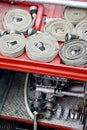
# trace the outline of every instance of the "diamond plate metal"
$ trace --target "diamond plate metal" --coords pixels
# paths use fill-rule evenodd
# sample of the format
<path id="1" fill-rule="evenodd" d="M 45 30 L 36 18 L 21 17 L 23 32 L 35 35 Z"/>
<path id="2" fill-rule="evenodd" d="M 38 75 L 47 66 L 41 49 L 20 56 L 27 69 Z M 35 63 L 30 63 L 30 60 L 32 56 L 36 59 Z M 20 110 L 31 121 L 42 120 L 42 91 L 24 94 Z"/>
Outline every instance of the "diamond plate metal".
<path id="1" fill-rule="evenodd" d="M 20 73 L 16 73 L 14 80 L 14 81 L 10 90 L 7 98 L 2 111 L 1 115 L 10 116 L 15 118 L 19 118 L 27 120 L 30 120 L 30 118 L 27 112 L 24 102 L 24 85 L 25 77 L 25 73 L 24 73 L 18 72 Z M 78 129 L 81 130 L 79 129 L 83 130 L 82 129 L 83 126 L 76 121 L 70 121 L 72 120 L 65 121 L 62 119 L 58 120 L 56 117 L 56 116 L 55 114 L 51 121 L 46 120 L 44 119 L 39 121 L 44 122 L 50 124 L 58 125 L 63 126 L 70 127 L 74 129 Z M 78 104 L 81 106 L 82 106 L 83 100 L 78 98 L 70 97 L 63 97 L 65 98 L 58 99 L 58 104 L 59 102 L 62 106 L 63 107 L 67 107 L 67 104 L 69 108 L 70 107 L 73 105 Z M 3 90 L 3 85 L 0 85 L 0 89 Z M 4 79 L 6 79 L 5 77 Z"/>

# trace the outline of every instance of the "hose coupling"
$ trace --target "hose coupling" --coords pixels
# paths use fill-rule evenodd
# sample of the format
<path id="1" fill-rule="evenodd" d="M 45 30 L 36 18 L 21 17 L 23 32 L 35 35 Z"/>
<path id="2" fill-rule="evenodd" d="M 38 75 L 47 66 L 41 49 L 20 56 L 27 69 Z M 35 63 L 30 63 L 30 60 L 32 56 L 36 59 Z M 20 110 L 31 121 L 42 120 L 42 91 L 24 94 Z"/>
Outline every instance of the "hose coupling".
<path id="1" fill-rule="evenodd" d="M 31 15 L 33 18 L 36 17 L 37 11 L 37 6 L 30 6 L 30 11 Z"/>
<path id="2" fill-rule="evenodd" d="M 79 39 L 79 36 L 73 34 L 69 34 L 67 33 L 65 37 L 66 42 L 67 41 L 75 39 Z"/>

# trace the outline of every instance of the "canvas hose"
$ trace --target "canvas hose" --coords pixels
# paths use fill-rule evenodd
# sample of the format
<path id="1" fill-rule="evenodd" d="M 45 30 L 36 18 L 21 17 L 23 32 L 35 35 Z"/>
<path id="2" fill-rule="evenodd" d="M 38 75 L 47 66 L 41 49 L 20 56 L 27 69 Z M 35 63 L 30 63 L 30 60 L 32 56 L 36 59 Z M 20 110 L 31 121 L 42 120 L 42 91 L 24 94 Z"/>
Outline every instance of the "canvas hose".
<path id="1" fill-rule="evenodd" d="M 23 54 L 24 50 L 25 44 L 27 44 L 27 39 L 21 34 L 22 35 L 18 34 L 9 34 L 2 36 L 0 39 L 0 53 L 4 56 L 13 57 L 17 57 Z"/>
<path id="2" fill-rule="evenodd" d="M 5 13 L 4 17 L 3 18 L 3 23 L 4 29 L 9 31 L 13 30 L 18 31 L 22 33 L 25 33 L 28 29 L 34 25 L 35 19 L 35 17 L 32 21 L 32 18 L 30 14 L 31 13 L 29 13 L 26 11 L 22 9 L 14 8 L 16 9 L 11 9 Z"/>
<path id="3" fill-rule="evenodd" d="M 80 67 L 84 67 L 87 66 L 87 41 L 80 39 L 75 39 L 77 40 L 73 40 L 66 42 L 63 44 L 62 45 L 60 48 L 59 54 L 64 64 L 65 63 L 67 65 Z"/>
<path id="4" fill-rule="evenodd" d="M 71 34 L 72 28 L 73 30 L 73 25 L 69 22 L 63 19 L 55 19 L 53 20 L 52 20 L 48 22 L 47 23 L 45 26 L 45 32 L 49 33 L 50 34 L 56 38 L 58 42 L 59 41 L 65 41 L 65 37 L 67 33 L 70 34 Z"/>
<path id="5" fill-rule="evenodd" d="M 87 20 L 83 20 L 77 24 L 73 31 L 73 34 L 77 35 L 77 37 L 78 35 L 80 39 L 83 39 L 87 41 Z"/>
<path id="6" fill-rule="evenodd" d="M 33 60 L 38 61 L 45 62 L 49 62 L 53 60 L 57 55 L 59 50 L 59 46 L 58 43 L 55 38 L 54 39 L 51 35 L 44 33 L 39 33 L 32 35 L 28 37 L 28 43 L 26 45 L 26 52 L 28 57 Z"/>
<path id="7" fill-rule="evenodd" d="M 74 25 L 78 24 L 81 20 L 86 19 L 87 19 L 87 9 L 78 8 L 72 7 L 65 7 L 63 14 L 63 18 L 64 18 L 69 21 Z"/>

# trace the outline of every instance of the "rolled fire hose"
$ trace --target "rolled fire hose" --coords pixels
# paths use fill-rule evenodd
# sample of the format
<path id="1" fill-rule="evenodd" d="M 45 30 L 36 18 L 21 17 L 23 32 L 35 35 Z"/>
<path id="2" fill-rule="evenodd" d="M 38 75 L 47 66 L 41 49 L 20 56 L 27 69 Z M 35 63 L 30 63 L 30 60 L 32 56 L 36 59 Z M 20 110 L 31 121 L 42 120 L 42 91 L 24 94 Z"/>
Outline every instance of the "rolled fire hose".
<path id="1" fill-rule="evenodd" d="M 58 43 L 57 43 L 55 38 L 54 38 L 48 34 L 44 33 L 38 33 L 40 34 L 35 34 L 31 36 L 28 37 L 28 43 L 26 45 L 26 52 L 28 57 L 33 60 L 38 61 L 45 62 L 49 62 L 51 61 L 57 56 L 59 49 Z"/>
<path id="2" fill-rule="evenodd" d="M 67 33 L 70 34 L 71 34 L 73 27 L 73 25 L 69 22 L 63 19 L 53 19 L 55 20 L 51 20 L 49 23 L 48 21 L 46 25 L 45 26 L 45 32 L 49 33 L 50 34 L 56 38 L 58 42 L 59 41 L 65 41 L 65 37 Z"/>
<path id="3" fill-rule="evenodd" d="M 83 67 L 87 66 L 87 41 L 79 39 L 80 40 L 76 40 L 68 41 L 63 44 L 62 45 L 60 48 L 59 54 L 63 62 L 64 63 L 71 66 Z"/>
<path id="4" fill-rule="evenodd" d="M 31 15 L 26 11 L 22 9 L 18 9 L 16 8 L 14 9 L 9 10 L 4 16 L 3 19 L 3 25 L 5 29 L 6 30 L 10 31 L 13 30 L 18 31 L 24 33 L 30 28 L 28 27 L 32 27 L 34 23 L 35 18 L 33 21 Z"/>
<path id="5" fill-rule="evenodd" d="M 0 53 L 4 56 L 13 57 L 17 57 L 23 54 L 24 50 L 25 44 L 27 44 L 27 40 L 23 35 L 17 34 L 9 34 L 2 36 L 0 39 Z"/>
<path id="6" fill-rule="evenodd" d="M 81 20 L 86 19 L 87 19 L 87 9 L 78 8 L 70 7 L 66 7 L 64 10 L 63 14 L 63 18 L 64 18 L 70 22 L 74 25 L 78 24 Z"/>
<path id="7" fill-rule="evenodd" d="M 77 35 L 77 37 L 78 35 L 80 39 L 83 39 L 87 41 L 87 20 L 83 20 L 77 24 L 73 31 L 73 34 Z"/>

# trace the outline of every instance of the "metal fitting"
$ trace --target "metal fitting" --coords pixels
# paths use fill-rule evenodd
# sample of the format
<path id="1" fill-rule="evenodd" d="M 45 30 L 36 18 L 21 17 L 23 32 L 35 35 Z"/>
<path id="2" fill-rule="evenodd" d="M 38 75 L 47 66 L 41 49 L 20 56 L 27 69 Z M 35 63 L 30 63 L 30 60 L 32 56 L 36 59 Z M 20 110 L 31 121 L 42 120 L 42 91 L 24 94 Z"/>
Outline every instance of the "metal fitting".
<path id="1" fill-rule="evenodd" d="M 12 30 L 8 33 L 13 34 L 17 34 L 21 35 L 22 33 L 18 31 L 14 30 Z"/>
<path id="2" fill-rule="evenodd" d="M 48 110 L 47 110 L 45 116 L 45 118 L 49 120 L 52 119 L 52 114 L 53 116 L 52 111 Z"/>
<path id="3" fill-rule="evenodd" d="M 34 28 L 29 28 L 28 31 L 28 35 L 32 35 L 36 33 L 40 33 L 40 31 L 36 30 L 32 29 Z"/>
<path id="4" fill-rule="evenodd" d="M 36 17 L 37 11 L 37 6 L 30 6 L 30 12 L 33 18 Z"/>
<path id="5" fill-rule="evenodd" d="M 63 111 L 61 106 L 58 106 L 58 108 L 56 112 L 56 115 L 57 119 L 60 119 L 62 114 L 62 110 Z"/>
<path id="6" fill-rule="evenodd" d="M 49 22 L 57 19 L 58 18 L 51 18 L 45 17 L 44 21 L 44 25 L 45 24 Z"/>
<path id="7" fill-rule="evenodd" d="M 64 115 L 63 116 L 64 120 L 68 120 L 69 116 L 70 110 L 69 108 L 65 108 L 64 111 Z"/>
<path id="8" fill-rule="evenodd" d="M 7 31 L 5 30 L 0 30 L 0 37 L 1 37 L 6 34 L 7 34 Z"/>
<path id="9" fill-rule="evenodd" d="M 67 33 L 65 37 L 66 42 L 67 41 L 75 39 L 79 39 L 79 36 L 73 34 L 69 34 Z"/>
<path id="10" fill-rule="evenodd" d="M 15 0 L 11 0 L 11 4 L 14 4 L 15 2 Z"/>
<path id="11" fill-rule="evenodd" d="M 47 102 L 45 106 L 47 108 L 45 109 L 52 110 L 53 108 L 53 103 L 51 102 Z"/>

